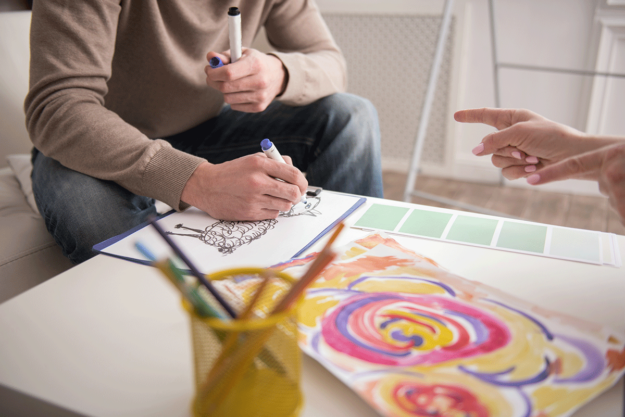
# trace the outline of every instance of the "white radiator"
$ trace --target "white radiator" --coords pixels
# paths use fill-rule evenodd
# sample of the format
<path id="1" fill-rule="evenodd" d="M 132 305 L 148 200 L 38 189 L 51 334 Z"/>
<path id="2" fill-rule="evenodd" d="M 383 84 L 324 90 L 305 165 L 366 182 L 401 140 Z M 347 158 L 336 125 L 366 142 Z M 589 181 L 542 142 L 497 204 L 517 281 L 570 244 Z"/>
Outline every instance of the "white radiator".
<path id="1" fill-rule="evenodd" d="M 439 16 L 417 16 L 323 14 L 323 16 L 337 43 L 344 53 L 348 67 L 348 92 L 370 99 L 378 110 L 381 130 L 383 168 L 407 172 L 414 146 L 423 99 L 425 93 L 441 20 Z M 445 164 L 446 130 L 447 119 L 454 116 L 448 111 L 448 102 L 454 21 L 448 38 L 421 161 L 439 165 Z"/>

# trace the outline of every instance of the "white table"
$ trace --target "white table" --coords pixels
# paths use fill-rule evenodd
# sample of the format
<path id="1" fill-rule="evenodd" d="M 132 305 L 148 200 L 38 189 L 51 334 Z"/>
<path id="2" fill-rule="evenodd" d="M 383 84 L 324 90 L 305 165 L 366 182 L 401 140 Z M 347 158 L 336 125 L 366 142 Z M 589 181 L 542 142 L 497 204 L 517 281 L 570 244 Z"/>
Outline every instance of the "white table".
<path id="1" fill-rule="evenodd" d="M 192 372 L 192 354 L 188 322 L 180 304 L 179 296 L 155 269 L 100 255 L 0 305 L 0 385 L 77 413 L 98 416 L 190 416 L 189 405 L 193 395 Z M 453 264 L 452 272 L 469 279 L 485 283 L 544 307 L 606 325 L 625 334 L 625 267 L 617 268 L 566 261 L 422 239 L 396 236 L 400 243 L 434 259 L 444 267 Z M 305 406 L 302 416 L 377 416 L 367 404 L 312 359 L 303 356 L 303 385 Z M 591 416 L 614 417 L 622 415 L 624 386 L 622 379 L 617 385 L 578 411 L 576 417 Z M 366 232 L 348 228 L 339 239 L 339 244 L 364 236 Z M 346 223 L 352 222 L 376 199 L 370 199 Z M 619 237 L 620 254 L 625 260 L 625 237 Z M 311 250 L 318 250 L 321 240 Z M 7 401 L 7 395 L 3 395 L 0 402 Z"/>

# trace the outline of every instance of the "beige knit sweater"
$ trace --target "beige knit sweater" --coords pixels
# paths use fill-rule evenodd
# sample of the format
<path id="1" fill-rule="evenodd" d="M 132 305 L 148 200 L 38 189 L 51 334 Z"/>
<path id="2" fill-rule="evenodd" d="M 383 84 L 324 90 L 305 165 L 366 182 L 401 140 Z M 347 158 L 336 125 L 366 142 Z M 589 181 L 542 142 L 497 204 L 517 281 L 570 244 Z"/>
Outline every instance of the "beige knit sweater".
<path id="1" fill-rule="evenodd" d="M 303 105 L 346 88 L 346 73 L 344 60 L 312 0 L 44 0 L 34 2 L 31 29 L 30 90 L 25 101 L 26 123 L 33 144 L 45 155 L 55 159 L 65 166 L 97 178 L 114 181 L 134 193 L 162 200 L 177 209 L 181 208 L 180 195 L 188 179 L 203 159 L 176 150 L 160 138 L 184 131 L 218 114 L 223 104 L 221 93 L 207 86 L 205 80 L 206 54 L 210 51 L 222 52 L 228 49 L 227 9 L 235 5 L 241 9 L 243 46 L 248 48 L 263 25 L 269 40 L 288 72 L 288 85 L 280 100 L 291 105 Z"/>

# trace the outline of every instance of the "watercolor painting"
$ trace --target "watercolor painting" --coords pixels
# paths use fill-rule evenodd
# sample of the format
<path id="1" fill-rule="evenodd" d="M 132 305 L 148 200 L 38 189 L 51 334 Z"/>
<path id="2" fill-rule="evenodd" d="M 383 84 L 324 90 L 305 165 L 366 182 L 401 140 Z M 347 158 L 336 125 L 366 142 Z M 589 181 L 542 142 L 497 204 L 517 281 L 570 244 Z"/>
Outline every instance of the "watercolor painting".
<path id="1" fill-rule="evenodd" d="M 434 261 L 411 251 L 385 235 L 376 234 L 344 246 L 335 262 L 329 265 L 307 292 L 299 312 L 300 345 L 305 352 L 318 361 L 385 416 L 555 417 L 567 416 L 618 381 L 625 371 L 625 336 L 598 325 L 544 310 L 488 286 L 461 278 L 442 268 Z M 316 254 L 280 264 L 274 267 L 298 277 Z"/>

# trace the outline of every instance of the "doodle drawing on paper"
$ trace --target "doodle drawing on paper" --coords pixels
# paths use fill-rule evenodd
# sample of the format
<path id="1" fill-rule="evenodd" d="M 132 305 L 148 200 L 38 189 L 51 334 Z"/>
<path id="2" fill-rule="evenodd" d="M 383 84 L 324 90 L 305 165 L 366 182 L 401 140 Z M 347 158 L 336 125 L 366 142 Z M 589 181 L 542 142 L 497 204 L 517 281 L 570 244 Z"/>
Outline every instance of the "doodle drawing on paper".
<path id="1" fill-rule="evenodd" d="M 261 221 L 228 221 L 220 220 L 208 226 L 204 230 L 187 227 L 182 224 L 175 225 L 175 229 L 183 229 L 196 233 L 178 233 L 167 231 L 166 234 L 196 238 L 207 245 L 216 247 L 220 253 L 227 255 L 232 253 L 237 249 L 245 244 L 249 244 L 266 234 L 269 230 L 273 229 L 278 222 L 275 218 Z M 279 217 L 286 217 L 309 216 L 316 217 L 322 214 L 316 208 L 320 202 L 320 197 L 313 197 L 308 199 L 307 204 L 303 206 L 299 204 L 294 206 L 287 212 L 281 212 Z"/>
<path id="2" fill-rule="evenodd" d="M 288 212 L 281 212 L 279 216 L 282 217 L 286 217 L 309 216 L 316 217 L 323 214 L 316 209 L 319 204 L 321 200 L 320 197 L 308 197 L 306 205 L 299 204 L 293 205 Z"/>
<path id="3" fill-rule="evenodd" d="M 278 221 L 274 219 L 252 222 L 238 221 L 225 221 L 221 220 L 210 225 L 203 230 L 186 227 L 182 224 L 175 225 L 175 229 L 184 229 L 195 232 L 191 234 L 176 233 L 168 231 L 166 233 L 170 235 L 184 236 L 196 238 L 208 245 L 216 247 L 218 251 L 225 255 L 230 254 L 243 245 L 248 244 L 266 234 L 268 230 L 273 229 Z"/>

